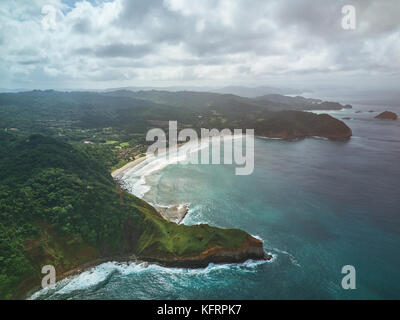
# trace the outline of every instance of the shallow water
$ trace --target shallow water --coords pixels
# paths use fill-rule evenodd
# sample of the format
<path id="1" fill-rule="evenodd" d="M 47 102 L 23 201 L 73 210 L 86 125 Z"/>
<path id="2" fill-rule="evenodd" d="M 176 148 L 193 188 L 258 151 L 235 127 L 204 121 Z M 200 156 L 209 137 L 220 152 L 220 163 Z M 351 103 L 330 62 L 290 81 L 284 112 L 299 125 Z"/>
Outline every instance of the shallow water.
<path id="1" fill-rule="evenodd" d="M 151 163 L 138 177 L 138 167 L 130 173 L 132 190 L 152 203 L 167 205 L 190 202 L 190 210 L 184 221 L 185 224 L 207 223 L 224 228 L 240 228 L 262 239 L 266 251 L 274 254 L 273 262 L 264 263 L 249 262 L 241 265 L 211 265 L 205 269 L 174 269 L 142 264 L 123 265 L 111 262 L 99 266 L 72 279 L 62 281 L 55 290 L 39 293 L 34 298 L 45 299 L 352 299 L 356 298 L 377 299 L 400 298 L 400 259 L 399 255 L 400 235 L 400 121 L 385 121 L 373 119 L 377 112 L 369 113 L 370 106 L 355 105 L 354 109 L 330 112 L 337 118 L 352 117 L 346 123 L 352 128 L 354 136 L 349 142 L 334 142 L 313 138 L 295 142 L 261 139 L 255 140 L 255 172 L 249 176 L 235 176 L 233 165 L 191 165 Z M 356 290 L 341 289 L 341 270 L 344 265 L 353 265 L 356 269 Z"/>

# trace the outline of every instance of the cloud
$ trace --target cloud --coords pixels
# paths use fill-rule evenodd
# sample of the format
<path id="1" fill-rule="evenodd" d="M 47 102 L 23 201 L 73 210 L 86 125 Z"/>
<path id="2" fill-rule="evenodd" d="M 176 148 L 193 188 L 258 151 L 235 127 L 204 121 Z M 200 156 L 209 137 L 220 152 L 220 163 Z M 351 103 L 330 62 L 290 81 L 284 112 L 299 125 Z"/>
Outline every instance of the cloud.
<path id="1" fill-rule="evenodd" d="M 86 55 L 91 55 L 102 58 L 113 58 L 117 57 L 136 58 L 142 57 L 152 52 L 152 46 L 147 44 L 140 44 L 134 45 L 136 44 L 112 43 L 107 45 L 100 45 L 96 47 L 86 47 L 78 48 L 75 52 L 79 54 Z"/>
<path id="2" fill-rule="evenodd" d="M 376 79 L 387 77 L 399 79 L 400 65 L 399 23 L 400 5 L 397 0 L 376 1 L 370 0 L 335 1 L 289 0 L 219 0 L 190 1 L 186 0 L 126 0 L 90 1 L 34 0 L 27 4 L 5 1 L 0 2 L 1 54 L 0 70 L 3 76 L 0 82 L 1 87 L 35 86 L 39 87 L 96 86 L 108 87 L 128 85 L 170 85 L 187 83 L 196 84 L 267 84 L 273 82 L 286 85 L 289 80 L 304 83 L 318 83 L 322 77 L 329 83 L 336 84 L 339 79 L 359 79 L 358 84 L 377 83 Z M 357 30 L 346 31 L 341 28 L 341 7 L 346 4 L 354 5 L 357 13 Z M 44 5 L 52 5 L 56 11 L 54 28 L 44 29 L 42 9 Z"/>

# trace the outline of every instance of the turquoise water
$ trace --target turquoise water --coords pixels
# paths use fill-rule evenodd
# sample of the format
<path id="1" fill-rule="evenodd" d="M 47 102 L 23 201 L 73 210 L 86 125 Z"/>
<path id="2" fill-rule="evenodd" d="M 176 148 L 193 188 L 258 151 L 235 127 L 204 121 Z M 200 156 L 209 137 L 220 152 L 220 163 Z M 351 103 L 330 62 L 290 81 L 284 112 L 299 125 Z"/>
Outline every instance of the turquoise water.
<path id="1" fill-rule="evenodd" d="M 273 261 L 260 263 L 251 262 L 235 265 L 211 265 L 205 269 L 176 269 L 136 263 L 127 265 L 110 262 L 99 266 L 75 278 L 63 281 L 55 290 L 41 293 L 37 298 L 62 299 L 360 299 L 379 299 L 400 298 L 400 165 L 400 122 L 374 120 L 375 113 L 367 113 L 368 107 L 357 106 L 354 110 L 331 112 L 338 118 L 349 116 L 353 119 L 345 122 L 353 129 L 354 137 L 348 142 L 335 142 L 314 138 L 294 142 L 260 139 L 255 140 L 255 172 L 249 176 L 235 176 L 233 165 L 188 165 L 172 164 L 147 176 L 144 200 L 165 205 L 190 203 L 190 210 L 184 221 L 185 224 L 206 223 L 225 228 L 240 228 L 262 239 L 266 250 L 274 255 Z M 356 270 L 356 290 L 341 289 L 341 270 L 344 265 L 353 265 Z"/>

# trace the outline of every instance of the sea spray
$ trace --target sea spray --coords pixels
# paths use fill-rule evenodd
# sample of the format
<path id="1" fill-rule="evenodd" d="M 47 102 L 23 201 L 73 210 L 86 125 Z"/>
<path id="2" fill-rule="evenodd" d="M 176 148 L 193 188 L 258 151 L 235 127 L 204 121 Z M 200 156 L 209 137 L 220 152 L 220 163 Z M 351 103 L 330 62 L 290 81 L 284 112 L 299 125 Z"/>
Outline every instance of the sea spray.
<path id="1" fill-rule="evenodd" d="M 178 275 L 188 277 L 203 277 L 215 273 L 232 271 L 235 272 L 243 272 L 247 273 L 256 272 L 258 267 L 272 261 L 265 260 L 255 261 L 250 259 L 243 263 L 225 264 L 216 264 L 210 263 L 206 268 L 171 268 L 145 262 L 133 262 L 129 263 L 111 262 L 107 262 L 91 268 L 78 275 L 66 278 L 57 283 L 55 289 L 43 289 L 33 294 L 29 299 L 33 300 L 38 299 L 51 299 L 83 291 L 92 290 L 103 286 L 115 275 L 126 276 L 144 274 L 157 274 L 158 276 L 167 275 Z"/>

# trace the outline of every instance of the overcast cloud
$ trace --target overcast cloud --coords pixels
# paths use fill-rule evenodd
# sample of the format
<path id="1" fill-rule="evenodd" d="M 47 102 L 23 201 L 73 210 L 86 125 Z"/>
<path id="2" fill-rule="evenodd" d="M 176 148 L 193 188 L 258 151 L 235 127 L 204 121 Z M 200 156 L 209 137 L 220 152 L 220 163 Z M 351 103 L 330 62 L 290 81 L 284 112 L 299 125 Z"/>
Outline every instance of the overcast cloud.
<path id="1" fill-rule="evenodd" d="M 0 88 L 105 88 L 125 86 L 155 86 L 188 85 L 212 86 L 239 85 L 257 86 L 262 85 L 309 87 L 334 85 L 376 87 L 393 86 L 400 81 L 400 0 L 321 1 L 309 0 L 144 0 L 82 1 L 42 0 L 21 1 L 2 0 L 0 4 Z M 341 26 L 342 15 L 341 8 L 347 4 L 355 5 L 357 15 L 357 25 L 355 30 L 344 30 Z M 42 9 L 46 4 L 56 8 L 55 25 L 46 29 L 42 22 Z"/>

